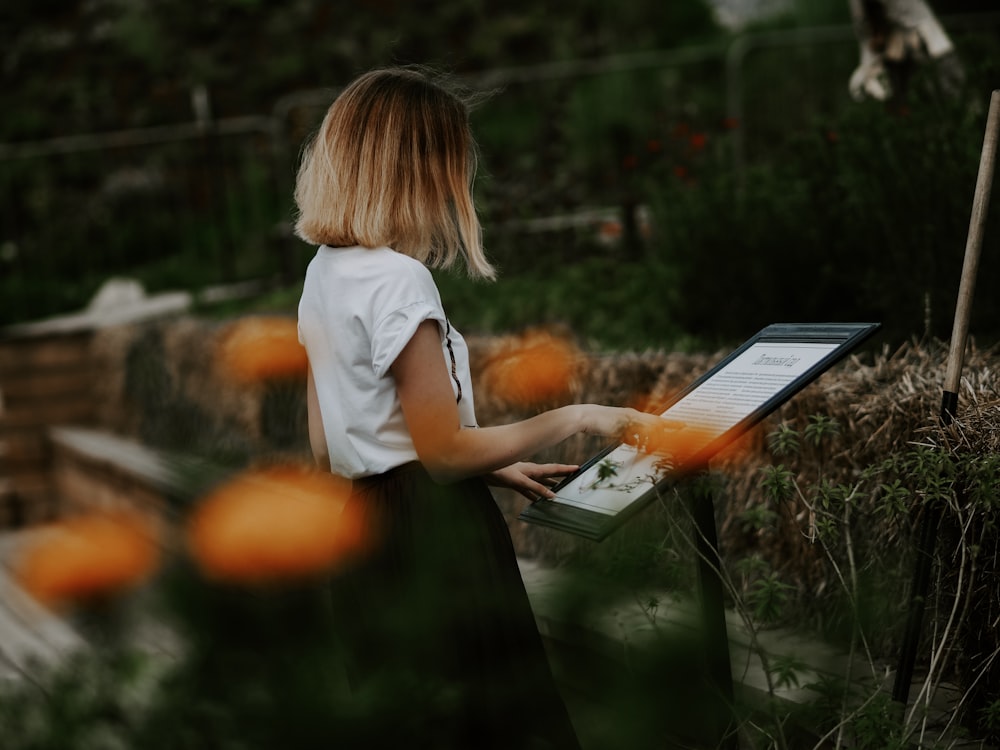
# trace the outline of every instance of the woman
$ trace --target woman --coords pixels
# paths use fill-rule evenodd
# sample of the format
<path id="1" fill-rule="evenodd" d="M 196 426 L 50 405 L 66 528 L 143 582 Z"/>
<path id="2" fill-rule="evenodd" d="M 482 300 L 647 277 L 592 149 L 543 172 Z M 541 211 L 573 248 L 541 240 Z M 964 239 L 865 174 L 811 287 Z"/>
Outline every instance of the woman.
<path id="1" fill-rule="evenodd" d="M 552 679 L 520 576 L 506 525 L 485 483 L 512 488 L 532 499 L 553 496 L 549 485 L 577 467 L 523 460 L 577 433 L 634 437 L 665 426 L 658 418 L 634 410 L 589 404 L 565 406 L 513 424 L 477 429 L 466 344 L 447 318 L 428 266 L 449 267 L 461 258 L 471 276 L 491 279 L 496 275 L 484 254 L 471 193 L 475 155 L 465 100 L 428 76 L 413 69 L 386 69 L 363 74 L 338 96 L 304 154 L 296 183 L 297 235 L 320 248 L 308 267 L 299 309 L 299 331 L 310 360 L 308 387 L 309 438 L 318 463 L 355 481 L 351 502 L 364 519 L 369 552 L 334 582 L 336 609 L 342 616 L 351 679 L 357 690 L 413 684 L 406 700 L 420 699 L 425 723 L 405 739 L 432 747 L 578 747 L 575 735 Z"/>

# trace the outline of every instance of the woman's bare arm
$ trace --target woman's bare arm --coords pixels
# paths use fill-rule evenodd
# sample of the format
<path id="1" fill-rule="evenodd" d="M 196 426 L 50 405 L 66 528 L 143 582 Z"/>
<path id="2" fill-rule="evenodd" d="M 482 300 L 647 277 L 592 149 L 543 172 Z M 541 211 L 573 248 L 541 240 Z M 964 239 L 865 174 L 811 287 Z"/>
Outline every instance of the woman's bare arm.
<path id="1" fill-rule="evenodd" d="M 521 461 L 580 432 L 618 438 L 633 430 L 661 429 L 665 423 L 657 417 L 633 409 L 584 404 L 564 406 L 515 423 L 473 430 L 462 429 L 449 373 L 442 353 L 439 327 L 435 321 L 423 321 L 391 367 L 404 415 L 420 461 L 436 480 L 445 482 L 488 473 Z"/>
<path id="2" fill-rule="evenodd" d="M 330 470 L 329 450 L 321 417 L 313 374 L 310 366 L 307 376 L 307 403 L 308 433 L 310 445 L 315 461 L 319 467 L 328 471 Z"/>

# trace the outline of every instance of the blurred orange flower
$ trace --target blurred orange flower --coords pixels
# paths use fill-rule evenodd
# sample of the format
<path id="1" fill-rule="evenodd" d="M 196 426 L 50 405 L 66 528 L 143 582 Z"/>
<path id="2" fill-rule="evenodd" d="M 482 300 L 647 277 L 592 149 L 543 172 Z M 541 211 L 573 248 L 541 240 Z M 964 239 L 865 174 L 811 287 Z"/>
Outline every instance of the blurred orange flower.
<path id="1" fill-rule="evenodd" d="M 221 336 L 218 355 L 223 367 L 228 374 L 240 381 L 253 382 L 284 378 L 304 378 L 309 365 L 305 349 L 298 341 L 297 323 L 294 319 L 276 316 L 256 316 L 242 318 L 232 323 Z"/>
<path id="2" fill-rule="evenodd" d="M 54 606 L 95 599 L 134 588 L 152 573 L 159 561 L 159 549 L 153 525 L 136 514 L 115 514 L 86 516 L 64 520 L 43 531 L 24 548 L 14 563 L 15 575 L 24 589 L 44 604 Z"/>
<path id="3" fill-rule="evenodd" d="M 639 429 L 633 434 L 624 436 L 625 442 L 635 446 L 642 452 L 670 456 L 676 466 L 691 459 L 718 436 L 718 430 L 710 427 L 688 423 L 680 424 L 667 419 L 662 429 L 646 430 Z"/>
<path id="4" fill-rule="evenodd" d="M 570 400 L 574 382 L 579 373 L 583 358 L 581 353 L 571 341 L 543 331 L 529 331 L 519 337 L 514 337 L 499 347 L 485 362 L 481 375 L 483 387 L 488 394 L 502 402 L 523 407 L 540 407 Z"/>
<path id="5" fill-rule="evenodd" d="M 302 578 L 328 570 L 361 548 L 363 542 L 360 519 L 345 508 L 351 483 L 334 475 L 298 465 L 282 465 L 246 472 L 223 484 L 204 498 L 189 522 L 187 536 L 189 547 L 203 573 L 209 578 L 240 583 L 261 583 Z"/>

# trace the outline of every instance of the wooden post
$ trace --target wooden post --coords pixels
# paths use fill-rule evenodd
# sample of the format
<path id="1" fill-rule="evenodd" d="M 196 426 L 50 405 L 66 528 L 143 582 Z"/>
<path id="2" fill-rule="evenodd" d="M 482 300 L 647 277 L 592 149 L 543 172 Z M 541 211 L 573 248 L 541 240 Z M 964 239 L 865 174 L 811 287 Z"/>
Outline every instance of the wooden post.
<path id="1" fill-rule="evenodd" d="M 698 563 L 702 620 L 709 680 L 717 692 L 719 725 L 713 728 L 721 750 L 737 750 L 739 746 L 738 737 L 734 730 L 733 715 L 734 695 L 728 634 L 725 613 L 722 563 L 718 545 L 712 485 L 706 473 L 695 477 L 695 495 L 692 508 Z"/>
<path id="2" fill-rule="evenodd" d="M 943 390 L 940 418 L 943 426 L 950 424 L 957 414 L 958 396 L 967 340 L 970 315 L 994 172 L 1000 124 L 1000 89 L 992 92 L 973 204 Z M 917 552 L 908 617 L 893 689 L 893 699 L 905 705 L 908 699 L 917 649 L 919 645 L 924 611 L 941 512 L 940 506 L 926 506 L 924 510 L 918 534 Z"/>

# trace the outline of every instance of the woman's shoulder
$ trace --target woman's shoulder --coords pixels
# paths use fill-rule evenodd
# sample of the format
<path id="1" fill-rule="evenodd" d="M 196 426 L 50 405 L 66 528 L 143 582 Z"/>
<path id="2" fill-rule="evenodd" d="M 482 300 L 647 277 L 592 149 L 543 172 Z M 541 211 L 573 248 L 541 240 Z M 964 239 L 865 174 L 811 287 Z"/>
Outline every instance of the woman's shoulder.
<path id="1" fill-rule="evenodd" d="M 375 248 L 360 247 L 343 249 L 333 249 L 326 255 L 333 258 L 332 276 L 339 277 L 338 286 L 345 287 L 342 291 L 375 298 L 406 299 L 438 299 L 437 287 L 430 270 L 421 261 L 384 246 Z"/>
<path id="2" fill-rule="evenodd" d="M 359 246 L 349 247 L 338 247 L 320 246 L 308 265 L 306 276 L 318 278 L 323 283 L 334 281 L 339 284 L 359 285 L 404 283 L 436 286 L 429 270 L 422 262 L 387 247 L 368 248 Z"/>
<path id="3" fill-rule="evenodd" d="M 376 304 L 398 300 L 440 300 L 437 285 L 429 269 L 420 261 L 386 247 L 368 248 L 363 247 L 335 248 L 321 246 L 307 269 L 304 288 L 322 297 L 333 291 L 340 297 L 365 298 Z"/>
<path id="4" fill-rule="evenodd" d="M 384 264 L 388 268 L 395 268 L 409 273 L 413 273 L 430 277 L 430 271 L 424 263 L 410 256 L 404 254 L 386 246 L 368 249 L 366 250 L 376 262 Z"/>
<path id="5" fill-rule="evenodd" d="M 429 270 L 422 262 L 386 246 L 381 246 L 372 248 L 359 246 L 345 247 L 324 246 L 319 247 L 314 260 L 324 264 L 331 264 L 338 267 L 374 270 L 380 270 L 390 273 L 394 271 L 430 275 Z"/>
<path id="6" fill-rule="evenodd" d="M 413 285 L 425 288 L 437 288 L 431 272 L 423 262 L 387 247 L 380 247 L 366 250 L 373 269 L 388 283 L 396 282 L 408 285 Z"/>

